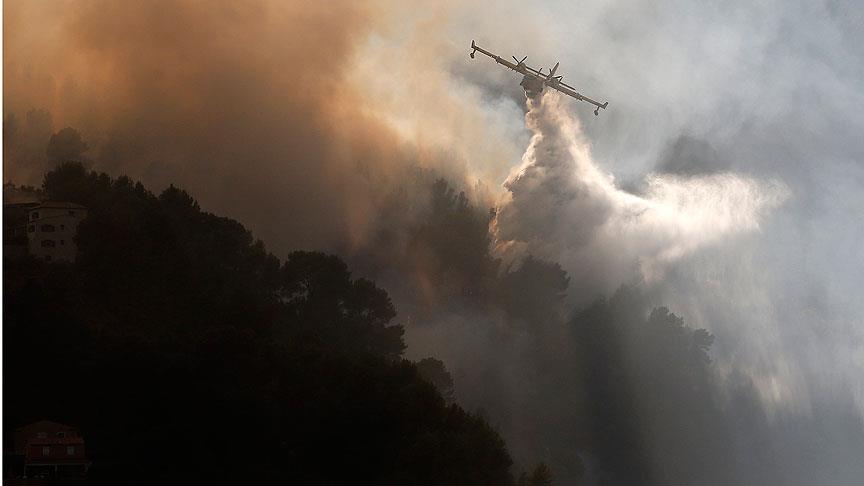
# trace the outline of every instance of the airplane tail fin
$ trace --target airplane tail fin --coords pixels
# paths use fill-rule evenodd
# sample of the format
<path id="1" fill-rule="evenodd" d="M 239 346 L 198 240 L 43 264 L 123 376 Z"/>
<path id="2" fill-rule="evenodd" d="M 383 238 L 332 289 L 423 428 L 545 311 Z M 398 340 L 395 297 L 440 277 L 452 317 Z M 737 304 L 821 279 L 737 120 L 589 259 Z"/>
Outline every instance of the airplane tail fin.
<path id="1" fill-rule="evenodd" d="M 475 56 L 476 48 L 475 42 L 472 38 L 471 46 L 472 50 L 469 54 L 470 58 L 472 58 L 472 60 Z"/>

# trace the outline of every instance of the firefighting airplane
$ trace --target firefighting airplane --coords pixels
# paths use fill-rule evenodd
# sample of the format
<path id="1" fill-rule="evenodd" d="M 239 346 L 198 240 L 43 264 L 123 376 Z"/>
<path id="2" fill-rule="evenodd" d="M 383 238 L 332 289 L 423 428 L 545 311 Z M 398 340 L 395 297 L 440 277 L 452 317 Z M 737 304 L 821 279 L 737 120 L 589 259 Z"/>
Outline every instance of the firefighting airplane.
<path id="1" fill-rule="evenodd" d="M 608 102 L 602 104 L 577 92 L 575 88 L 562 81 L 563 76 L 555 74 L 560 63 L 556 63 L 547 75 L 542 73 L 542 69 L 536 70 L 525 64 L 526 56 L 520 61 L 513 55 L 514 63 L 500 57 L 476 45 L 472 39 L 470 56 L 473 60 L 477 51 L 493 59 L 498 63 L 523 75 L 523 79 L 520 83 L 529 98 L 535 98 L 541 94 L 546 85 L 578 100 L 587 102 L 596 106 L 594 112 L 595 116 L 599 114 L 599 109 L 606 109 Z"/>

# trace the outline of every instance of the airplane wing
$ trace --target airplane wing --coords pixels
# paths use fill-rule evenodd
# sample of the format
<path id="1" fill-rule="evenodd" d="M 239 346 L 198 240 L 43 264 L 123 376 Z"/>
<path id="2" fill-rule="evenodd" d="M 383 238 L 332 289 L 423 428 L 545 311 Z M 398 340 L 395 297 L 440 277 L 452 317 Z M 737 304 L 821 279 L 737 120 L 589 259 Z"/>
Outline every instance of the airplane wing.
<path id="1" fill-rule="evenodd" d="M 578 100 L 590 103 L 597 107 L 594 111 L 595 116 L 599 114 L 599 109 L 606 109 L 608 102 L 602 104 L 577 92 L 573 87 L 562 82 L 559 82 L 555 84 L 549 84 L 550 87 L 559 91 Z"/>
<path id="2" fill-rule="evenodd" d="M 469 54 L 472 59 L 477 51 L 493 59 L 498 63 L 503 65 L 508 68 L 524 75 L 545 76 L 542 72 L 532 68 L 524 64 L 524 62 L 527 56 L 520 61 L 513 56 L 515 63 L 503 58 L 488 51 L 479 46 L 478 47 L 472 39 L 471 49 L 473 49 Z"/>
<path id="3" fill-rule="evenodd" d="M 519 72 L 517 64 L 515 64 L 476 45 L 472 39 L 470 58 L 474 58 L 475 52 L 479 52 L 495 60 L 496 62 L 505 66 L 512 70 Z"/>
<path id="4" fill-rule="evenodd" d="M 560 80 L 558 84 L 562 86 L 575 91 L 576 89 L 576 88 L 567 84 Z"/>
<path id="5" fill-rule="evenodd" d="M 532 73 L 536 75 L 541 77 L 545 77 L 546 75 L 542 73 L 542 67 L 541 70 L 537 70 L 533 68 L 526 66 L 525 67 L 526 69 Z"/>

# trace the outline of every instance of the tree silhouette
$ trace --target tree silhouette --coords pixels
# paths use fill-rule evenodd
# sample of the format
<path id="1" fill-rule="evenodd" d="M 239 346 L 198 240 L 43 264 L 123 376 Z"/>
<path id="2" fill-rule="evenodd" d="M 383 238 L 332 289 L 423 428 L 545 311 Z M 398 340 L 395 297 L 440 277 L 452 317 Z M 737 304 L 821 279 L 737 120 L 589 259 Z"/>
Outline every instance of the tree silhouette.
<path id="1" fill-rule="evenodd" d="M 80 133 L 72 127 L 66 127 L 51 136 L 48 142 L 46 153 L 49 158 L 57 162 L 76 161 L 80 161 L 83 155 L 89 148 L 86 142 L 82 138 Z"/>
<path id="2" fill-rule="evenodd" d="M 457 299 L 461 301 L 477 303 L 485 299 L 497 271 L 498 262 L 489 255 L 490 238 L 488 228 L 490 216 L 473 208 L 463 192 L 457 193 L 444 179 L 438 179 L 430 187 L 429 214 L 422 222 L 412 229 L 408 250 L 417 271 L 427 276 L 434 284 L 433 289 L 443 297 Z"/>
<path id="3" fill-rule="evenodd" d="M 447 370 L 442 361 L 431 357 L 422 359 L 416 363 L 417 369 L 420 376 L 436 387 L 444 399 L 449 403 L 455 401 L 454 388 L 454 383 L 451 375 Z"/>
<path id="4" fill-rule="evenodd" d="M 544 325 L 560 321 L 561 317 L 562 305 L 566 290 L 569 284 L 569 277 L 559 264 L 542 261 L 529 255 L 520 262 L 516 270 L 507 272 L 501 277 L 499 285 L 499 299 L 504 309 L 511 316 L 527 323 L 532 323 L 531 329 L 537 330 Z"/>
<path id="5" fill-rule="evenodd" d="M 587 450 L 597 454 L 604 472 L 611 482 L 639 482 L 643 484 L 728 484 L 734 481 L 734 456 L 723 413 L 713 395 L 714 378 L 707 352 L 714 338 L 704 330 L 694 330 L 684 325 L 683 320 L 664 307 L 651 309 L 647 300 L 636 288 L 624 287 L 608 300 L 599 300 L 577 314 L 570 322 L 575 344 L 573 370 L 577 379 L 574 393 L 585 397 L 587 413 L 578 429 L 588 432 L 578 438 Z M 664 451 L 650 457 L 647 451 Z"/>
<path id="6" fill-rule="evenodd" d="M 34 363 L 17 368 L 4 380 L 6 432 L 33 420 L 49 418 L 78 426 L 83 430 L 93 464 L 90 482 L 280 482 L 294 484 L 511 484 L 510 458 L 501 438 L 484 420 L 446 402 L 434 385 L 422 378 L 416 365 L 403 359 L 402 327 L 392 323 L 396 311 L 386 292 L 369 280 L 353 277 L 339 257 L 313 252 L 293 252 L 281 263 L 238 222 L 201 211 L 196 201 L 181 189 L 170 187 L 157 197 L 135 181 L 86 171 L 80 163 L 67 163 L 46 174 L 43 187 L 49 197 L 85 204 L 90 215 L 79 225 L 77 262 L 8 261 L 4 273 L 4 338 L 7 363 Z"/>
<path id="7" fill-rule="evenodd" d="M 530 475 L 523 472 L 517 482 L 517 486 L 551 486 L 553 483 L 553 477 L 551 471 L 547 465 L 541 462 L 532 471 Z"/>

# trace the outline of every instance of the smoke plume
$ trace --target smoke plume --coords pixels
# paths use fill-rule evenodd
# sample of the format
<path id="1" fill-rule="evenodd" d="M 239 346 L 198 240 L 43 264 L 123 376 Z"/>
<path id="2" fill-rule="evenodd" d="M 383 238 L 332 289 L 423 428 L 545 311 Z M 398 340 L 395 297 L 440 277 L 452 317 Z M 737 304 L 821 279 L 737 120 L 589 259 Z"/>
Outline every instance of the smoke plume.
<path id="1" fill-rule="evenodd" d="M 594 160 L 578 121 L 565 110 L 560 96 L 546 93 L 539 101 L 528 101 L 530 109 L 524 118 L 533 135 L 520 165 L 504 184 L 511 197 L 498 210 L 494 226 L 500 248 L 507 258 L 514 259 L 512 252 L 530 254 L 561 263 L 572 275 L 585 276 L 575 283 L 574 294 L 584 296 L 607 294 L 621 284 L 639 280 L 656 281 L 662 278 L 665 267 L 703 247 L 724 243 L 742 234 L 758 230 L 763 219 L 789 196 L 787 187 L 777 180 L 761 181 L 730 172 L 688 177 L 660 174 L 647 175 L 638 195 L 619 189 L 613 176 L 600 169 Z"/>
<path id="2" fill-rule="evenodd" d="M 244 2 L 161 1 L 127 5 L 98 0 L 86 2 L 8 2 L 5 7 L 5 115 L 27 121 L 9 138 L 4 179 L 38 186 L 42 173 L 54 163 L 45 154 L 46 137 L 68 125 L 80 131 L 91 148 L 84 154 L 94 169 L 138 178 L 157 190 L 173 183 L 189 188 L 206 208 L 244 221 L 279 254 L 296 247 L 347 251 L 367 243 L 383 200 L 413 166 L 438 167 L 445 176 L 460 180 L 464 172 L 449 161 L 453 157 L 433 146 L 408 145 L 386 121 L 364 108 L 367 88 L 354 81 L 354 55 L 385 13 L 378 3 L 332 2 L 315 4 L 262 1 Z M 35 109 L 48 114 L 45 122 L 30 113 Z"/>
<path id="3" fill-rule="evenodd" d="M 731 397 L 736 386 L 754 393 L 769 425 L 741 438 L 741 444 L 775 444 L 776 469 L 808 472 L 795 481 L 855 481 L 854 468 L 838 473 L 864 450 L 857 440 L 864 408 L 863 306 L 861 301 L 864 128 L 861 9 L 853 2 L 726 2 L 694 8 L 692 2 L 672 0 L 661 5 L 635 2 L 490 2 L 466 8 L 461 2 L 321 2 L 158 0 L 137 3 L 100 0 L 38 2 L 4 1 L 4 181 L 38 186 L 59 153 L 81 158 L 94 170 L 130 175 L 157 192 L 172 183 L 189 190 L 206 210 L 240 220 L 278 256 L 298 248 L 340 253 L 357 274 L 374 278 L 392 295 L 405 325 L 409 358 L 439 357 L 453 373 L 456 400 L 472 409 L 488 409 L 522 464 L 531 464 L 553 442 L 574 457 L 564 438 L 549 439 L 530 421 L 571 412 L 554 394 L 570 375 L 544 356 L 569 353 L 564 322 L 596 297 L 609 296 L 623 284 L 637 284 L 652 300 L 716 336 L 710 355 Z M 488 59 L 466 57 L 471 39 L 503 56 L 529 54 L 528 65 L 547 68 L 560 59 L 562 73 L 585 94 L 611 103 L 596 119 L 583 104 L 551 95 L 526 107 L 515 76 Z M 551 276 L 552 304 L 542 300 L 531 320 L 513 303 L 533 289 L 527 283 L 506 288 L 517 277 Z M 541 334 L 521 320 L 551 321 Z M 815 448 L 824 452 L 825 462 L 810 463 Z"/>

